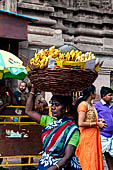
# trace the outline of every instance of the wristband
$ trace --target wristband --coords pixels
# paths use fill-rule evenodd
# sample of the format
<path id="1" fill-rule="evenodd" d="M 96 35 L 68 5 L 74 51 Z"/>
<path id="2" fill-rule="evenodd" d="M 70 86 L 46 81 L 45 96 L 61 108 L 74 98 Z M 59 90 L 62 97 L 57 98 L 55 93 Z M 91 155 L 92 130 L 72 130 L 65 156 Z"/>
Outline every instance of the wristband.
<path id="1" fill-rule="evenodd" d="M 90 125 L 91 128 L 91 122 L 89 123 Z"/>
<path id="2" fill-rule="evenodd" d="M 99 126 L 97 124 L 97 120 L 96 122 L 96 126 Z"/>
<path id="3" fill-rule="evenodd" d="M 60 168 L 58 164 L 56 162 L 55 166 L 56 166 L 58 170 L 60 170 Z"/>
<path id="4" fill-rule="evenodd" d="M 30 94 L 34 95 L 35 93 L 31 91 Z"/>

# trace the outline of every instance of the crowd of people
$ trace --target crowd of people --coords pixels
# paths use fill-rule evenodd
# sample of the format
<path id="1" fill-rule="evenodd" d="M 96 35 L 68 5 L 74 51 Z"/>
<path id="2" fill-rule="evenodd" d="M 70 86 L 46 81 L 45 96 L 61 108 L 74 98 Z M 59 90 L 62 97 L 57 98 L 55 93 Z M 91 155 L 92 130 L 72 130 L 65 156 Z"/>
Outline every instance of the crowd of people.
<path id="1" fill-rule="evenodd" d="M 112 99 L 113 91 L 111 88 L 103 86 L 100 91 L 101 100 L 93 102 L 96 96 L 96 89 L 94 85 L 92 85 L 88 88 L 83 91 L 83 95 L 76 102 L 74 106 L 72 105 L 72 96 L 53 95 L 51 99 L 51 116 L 43 114 L 43 107 L 47 106 L 47 103 L 44 98 L 41 94 L 40 91 L 35 88 L 35 86 L 30 84 L 28 93 L 26 93 L 27 83 L 23 81 L 20 83 L 19 88 L 16 92 L 12 93 L 8 87 L 7 90 L 11 99 L 10 101 L 6 101 L 2 99 L 3 94 L 7 95 L 6 94 L 6 89 L 3 93 L 3 87 L 1 82 L 0 87 L 0 111 L 9 104 L 26 105 L 25 113 L 29 115 L 32 119 L 39 123 L 43 128 L 41 135 L 41 139 L 43 146 L 43 152 L 42 157 L 39 162 L 37 170 L 103 170 L 103 154 L 105 157 L 106 161 L 109 170 L 113 170 L 113 110 Z M 35 170 L 35 167 L 24 166 L 22 170 L 26 170 L 34 168 Z M 28 158 L 22 160 L 23 164 L 28 162 Z M 33 109 L 36 104 L 38 109 Z M 1 164 L 3 159 L 0 159 Z M 4 167 L 0 167 L 2 169 Z"/>
<path id="2" fill-rule="evenodd" d="M 0 80 L 0 113 L 2 113 L 3 109 L 7 106 L 13 104 L 11 105 L 15 105 L 16 104 L 16 100 L 11 90 L 8 86 L 5 85 L 5 81 L 4 80 Z M 0 160 L 0 164 L 1 166 L 3 160 L 1 157 Z M 0 118 L 0 122 L 4 121 L 4 118 Z M 4 168 L 2 167 L 0 167 L 0 170 L 4 170 Z M 5 170 L 8 170 L 8 168 L 5 168 Z"/>
<path id="3" fill-rule="evenodd" d="M 26 105 L 26 102 L 29 95 L 29 88 L 27 92 L 27 87 L 30 88 L 31 84 L 27 84 L 25 81 L 21 81 L 19 84 L 19 86 L 17 90 L 13 92 L 11 90 L 5 83 L 5 80 L 0 80 L 0 113 L 2 113 L 4 108 L 9 105 L 24 106 Z M 47 102 L 46 101 L 41 93 L 36 93 L 35 98 L 35 102 L 36 106 L 40 109 L 37 110 L 41 112 L 41 108 L 45 108 L 43 107 L 47 106 Z M 33 166 L 22 166 L 22 170 L 35 170 L 38 169 Z M 28 162 L 28 158 L 22 158 L 21 161 L 22 164 L 27 164 Z M 18 117 L 11 117 L 10 120 L 16 122 L 18 121 Z M 0 167 L 0 170 L 8 170 L 8 168 Z M 28 121 L 28 119 L 24 118 L 22 118 L 21 121 Z M 0 163 L 1 165 L 3 160 L 1 157 L 0 159 Z M 4 118 L 0 118 L 0 121 L 4 121 Z M 33 158 L 31 158 L 31 163 L 33 162 Z"/>

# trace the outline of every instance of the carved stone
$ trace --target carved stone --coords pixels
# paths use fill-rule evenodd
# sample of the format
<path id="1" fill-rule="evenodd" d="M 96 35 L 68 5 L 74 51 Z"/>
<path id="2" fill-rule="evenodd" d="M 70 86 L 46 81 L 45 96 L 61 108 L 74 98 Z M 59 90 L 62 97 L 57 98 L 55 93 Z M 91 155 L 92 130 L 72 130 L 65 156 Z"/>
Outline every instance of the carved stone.
<path id="1" fill-rule="evenodd" d="M 88 0 L 77 0 L 77 7 L 88 7 Z"/>
<path id="2" fill-rule="evenodd" d="M 112 5 L 111 0 L 103 0 L 102 3 L 102 8 L 107 10 L 112 8 Z"/>
<path id="3" fill-rule="evenodd" d="M 30 3 L 21 3 L 17 5 L 21 8 L 22 8 L 35 10 L 40 11 L 44 11 L 47 12 L 45 11 L 50 12 L 54 12 L 54 9 L 52 7 L 48 7 L 43 5 L 39 5 Z"/>
<path id="4" fill-rule="evenodd" d="M 0 1 L 0 8 L 8 11 L 15 12 L 16 14 L 17 10 L 17 0 L 4 0 Z"/>
<path id="5" fill-rule="evenodd" d="M 56 34 L 56 30 L 54 29 L 49 28 L 45 28 L 34 26 L 28 26 L 28 33 L 33 34 L 37 35 L 35 34 L 39 35 L 52 36 L 55 34 Z"/>
<path id="6" fill-rule="evenodd" d="M 101 4 L 102 6 L 101 1 L 102 0 L 89 0 L 89 5 L 92 7 L 101 8 Z"/>

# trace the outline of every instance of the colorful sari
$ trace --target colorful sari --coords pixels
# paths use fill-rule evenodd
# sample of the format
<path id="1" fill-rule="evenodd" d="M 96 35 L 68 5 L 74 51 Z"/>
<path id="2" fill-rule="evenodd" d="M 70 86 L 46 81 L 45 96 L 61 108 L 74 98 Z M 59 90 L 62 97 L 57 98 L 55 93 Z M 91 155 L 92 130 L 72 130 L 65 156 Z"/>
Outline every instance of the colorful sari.
<path id="1" fill-rule="evenodd" d="M 44 155 L 43 153 L 42 157 L 39 162 L 38 169 L 39 170 L 46 170 L 53 165 L 54 165 L 63 157 L 65 150 L 65 149 L 72 135 L 75 131 L 76 130 L 78 130 L 78 128 L 75 124 L 75 123 L 68 119 L 59 119 L 61 120 L 57 120 L 51 123 L 46 127 L 43 129 L 41 137 L 43 145 Z M 70 165 L 69 165 L 65 168 L 61 168 L 61 170 L 81 170 L 81 167 L 76 156 L 73 156 L 71 162 L 70 160 Z"/>
<path id="2" fill-rule="evenodd" d="M 80 138 L 79 143 L 77 147 L 76 152 L 75 152 L 79 159 L 82 169 L 83 170 L 103 170 L 103 160 L 101 148 L 100 134 L 99 129 L 96 125 L 95 127 L 89 127 L 91 128 L 84 127 L 80 127 Z M 92 104 L 92 108 L 88 106 L 89 105 L 85 103 L 81 103 L 78 107 L 78 112 L 82 110 L 82 111 L 86 112 L 86 121 L 89 122 L 93 122 L 98 121 L 98 116 L 96 110 Z"/>

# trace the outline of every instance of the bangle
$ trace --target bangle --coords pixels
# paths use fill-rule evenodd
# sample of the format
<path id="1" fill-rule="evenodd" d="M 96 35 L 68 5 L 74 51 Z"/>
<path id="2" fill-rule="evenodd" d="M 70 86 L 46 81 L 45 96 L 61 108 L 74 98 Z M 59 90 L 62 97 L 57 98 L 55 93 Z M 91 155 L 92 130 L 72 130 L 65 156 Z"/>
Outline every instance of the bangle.
<path id="1" fill-rule="evenodd" d="M 91 122 L 89 123 L 90 125 L 91 128 Z"/>
<path id="2" fill-rule="evenodd" d="M 60 168 L 58 164 L 56 162 L 55 166 L 56 166 L 58 170 L 60 170 Z"/>
<path id="3" fill-rule="evenodd" d="M 34 95 L 35 93 L 31 91 L 30 94 Z"/>
<path id="4" fill-rule="evenodd" d="M 96 122 L 96 126 L 98 126 L 97 121 Z"/>

